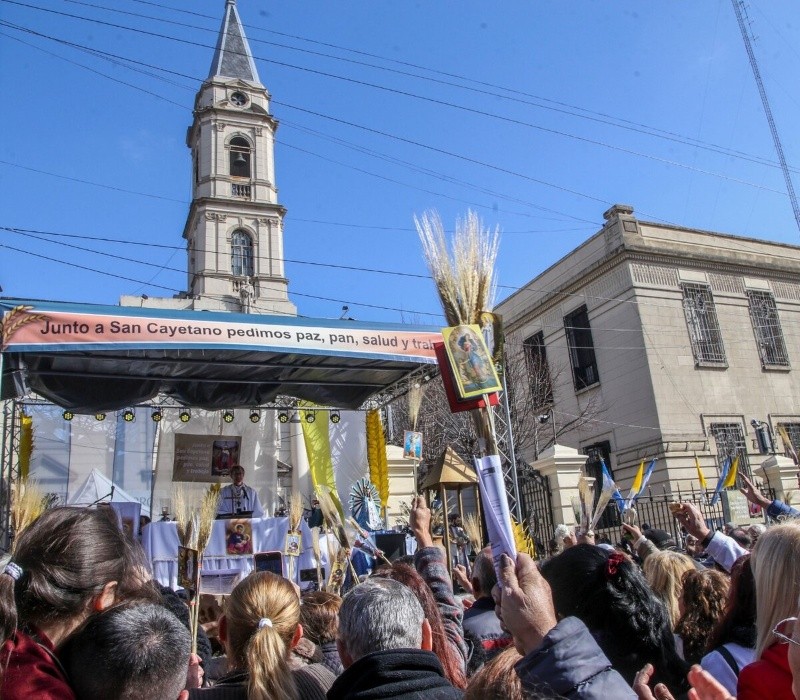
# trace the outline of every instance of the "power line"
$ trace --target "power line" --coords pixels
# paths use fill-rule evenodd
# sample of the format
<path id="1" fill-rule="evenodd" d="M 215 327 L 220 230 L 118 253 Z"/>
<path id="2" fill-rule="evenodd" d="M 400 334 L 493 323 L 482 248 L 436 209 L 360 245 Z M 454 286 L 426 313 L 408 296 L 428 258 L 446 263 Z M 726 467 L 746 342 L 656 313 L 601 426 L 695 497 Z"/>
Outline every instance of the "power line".
<path id="1" fill-rule="evenodd" d="M 466 90 L 547 110 L 665 140 L 690 146 L 776 168 L 780 166 L 769 159 L 753 155 L 672 132 L 663 130 L 626 119 L 615 117 L 558 101 L 462 76 L 437 70 L 411 63 L 395 60 L 369 53 L 272 30 L 264 29 L 256 25 L 243 23 L 244 27 L 370 57 L 413 68 L 493 89 L 487 90 L 440 79 L 334 55 L 264 40 L 251 36 L 249 41 L 340 61 Z M 74 4 L 145 19 L 163 22 L 191 29 L 217 33 L 215 29 L 193 25 L 76 0 L 66 0 Z M 166 8 L 155 3 L 142 2 L 146 4 L 211 20 L 218 19 L 210 15 L 172 8 Z M 554 106 L 512 96 L 518 95 L 548 103 Z M 578 110 L 586 114 L 577 113 L 573 110 Z"/>
<path id="2" fill-rule="evenodd" d="M 480 116 L 492 118 L 516 125 L 567 138 L 692 171 L 783 195 L 784 192 L 719 173 L 707 170 L 669 159 L 663 158 L 593 139 L 550 128 L 502 115 L 386 86 L 275 60 L 269 59 L 271 64 L 339 80 L 455 109 Z M 35 6 L 15 0 L 1 0 L 4 2 L 92 23 L 204 48 L 214 48 L 197 42 L 118 24 Z M 525 177 L 532 181 L 573 195 L 608 204 L 606 200 L 538 179 Z"/>

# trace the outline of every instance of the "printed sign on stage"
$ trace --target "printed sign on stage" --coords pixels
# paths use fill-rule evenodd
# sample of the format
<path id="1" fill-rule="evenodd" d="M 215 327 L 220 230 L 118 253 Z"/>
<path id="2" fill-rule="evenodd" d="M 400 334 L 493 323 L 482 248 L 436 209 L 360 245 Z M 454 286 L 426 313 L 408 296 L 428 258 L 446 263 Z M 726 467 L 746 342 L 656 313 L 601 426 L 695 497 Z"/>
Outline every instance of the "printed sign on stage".
<path id="1" fill-rule="evenodd" d="M 178 433 L 174 437 L 173 482 L 202 482 L 215 483 L 228 474 L 231 466 L 238 463 L 241 446 L 241 436 L 226 436 L 198 435 Z"/>

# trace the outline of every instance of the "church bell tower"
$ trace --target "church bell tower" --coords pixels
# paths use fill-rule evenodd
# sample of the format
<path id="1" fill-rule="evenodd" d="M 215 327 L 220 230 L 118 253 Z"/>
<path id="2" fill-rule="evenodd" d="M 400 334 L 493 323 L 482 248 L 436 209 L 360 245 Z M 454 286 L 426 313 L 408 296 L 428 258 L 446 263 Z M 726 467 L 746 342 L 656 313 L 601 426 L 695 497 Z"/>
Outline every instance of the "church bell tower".
<path id="1" fill-rule="evenodd" d="M 267 314 L 296 315 L 296 308 L 288 298 L 283 257 L 283 218 L 286 210 L 278 203 L 274 159 L 274 138 L 278 123 L 269 112 L 270 95 L 260 80 L 234 0 L 226 0 L 224 16 L 209 75 L 195 98 L 193 122 L 187 133 L 186 142 L 192 153 L 192 201 L 183 234 L 188 248 L 188 297 L 194 300 L 193 308 Z"/>

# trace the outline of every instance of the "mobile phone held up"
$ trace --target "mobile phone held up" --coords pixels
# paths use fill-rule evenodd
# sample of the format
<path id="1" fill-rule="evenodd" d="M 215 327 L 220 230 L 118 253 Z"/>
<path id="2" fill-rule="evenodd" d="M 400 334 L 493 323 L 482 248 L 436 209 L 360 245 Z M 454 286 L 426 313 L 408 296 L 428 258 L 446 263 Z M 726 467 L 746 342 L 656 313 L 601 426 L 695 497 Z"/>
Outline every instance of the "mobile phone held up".
<path id="1" fill-rule="evenodd" d="M 255 571 L 265 571 L 273 573 L 279 576 L 283 576 L 283 554 L 279 551 L 271 551 L 267 552 L 259 552 L 254 555 Z"/>

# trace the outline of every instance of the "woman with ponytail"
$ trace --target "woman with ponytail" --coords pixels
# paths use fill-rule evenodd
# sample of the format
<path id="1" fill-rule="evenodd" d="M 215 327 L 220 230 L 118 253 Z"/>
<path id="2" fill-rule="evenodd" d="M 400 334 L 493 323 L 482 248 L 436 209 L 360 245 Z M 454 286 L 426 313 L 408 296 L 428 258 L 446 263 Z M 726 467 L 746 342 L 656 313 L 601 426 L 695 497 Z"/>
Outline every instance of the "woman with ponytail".
<path id="1" fill-rule="evenodd" d="M 0 571 L 0 624 L 2 628 L 2 646 L 0 650 L 0 696 L 5 700 L 36 698 L 40 700 L 75 700 L 58 657 L 59 648 L 91 615 L 124 600 L 143 595 L 132 549 L 114 518 L 103 511 L 85 508 L 61 507 L 48 510 L 17 536 L 10 561 Z"/>
<path id="2" fill-rule="evenodd" d="M 303 632 L 300 622 L 300 601 L 296 590 L 288 580 L 268 572 L 253 572 L 238 584 L 226 601 L 224 611 L 219 621 L 219 638 L 226 650 L 229 672 L 219 680 L 213 688 L 190 691 L 190 700 L 323 700 L 336 677 L 323 664 L 311 664 L 294 671 L 289 667 L 288 656 L 290 651 L 301 639 Z"/>

